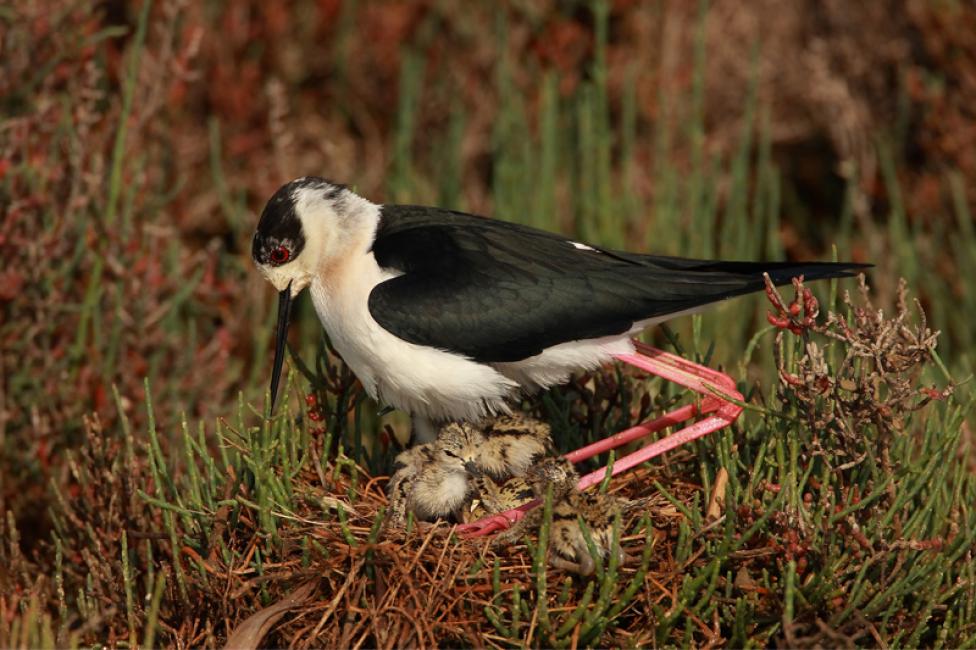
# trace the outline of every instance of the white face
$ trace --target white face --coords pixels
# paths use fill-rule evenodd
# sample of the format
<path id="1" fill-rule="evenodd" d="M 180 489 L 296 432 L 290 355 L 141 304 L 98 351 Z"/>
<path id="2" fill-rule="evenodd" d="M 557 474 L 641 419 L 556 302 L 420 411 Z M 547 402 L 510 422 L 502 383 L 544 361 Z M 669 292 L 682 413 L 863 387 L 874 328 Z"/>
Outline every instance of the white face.
<path id="1" fill-rule="evenodd" d="M 277 332 L 270 390 L 273 410 L 284 359 L 291 299 L 297 296 L 348 243 L 350 230 L 360 221 L 349 216 L 363 205 L 372 205 L 340 186 L 317 177 L 304 177 L 286 184 L 275 193 L 264 208 L 252 242 L 252 257 L 261 272 L 279 293 Z"/>
<path id="2" fill-rule="evenodd" d="M 318 178 L 306 177 L 288 183 L 276 192 L 264 209 L 253 240 L 252 257 L 259 270 L 280 293 L 290 285 L 292 297 L 296 296 L 308 285 L 322 267 L 322 263 L 335 253 L 334 249 L 344 227 L 343 207 L 348 196 L 354 196 L 343 187 Z"/>

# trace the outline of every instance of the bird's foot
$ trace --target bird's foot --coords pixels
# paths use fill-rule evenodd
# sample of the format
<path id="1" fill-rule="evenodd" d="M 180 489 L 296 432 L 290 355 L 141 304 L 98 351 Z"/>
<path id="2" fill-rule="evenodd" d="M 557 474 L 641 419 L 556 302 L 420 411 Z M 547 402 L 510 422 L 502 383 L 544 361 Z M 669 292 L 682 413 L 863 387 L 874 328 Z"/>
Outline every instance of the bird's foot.
<path id="1" fill-rule="evenodd" d="M 537 499 L 516 508 L 488 516 L 476 521 L 458 526 L 457 530 L 460 535 L 467 538 L 486 536 L 510 528 L 525 516 L 527 511 L 535 507 L 540 503 Z"/>

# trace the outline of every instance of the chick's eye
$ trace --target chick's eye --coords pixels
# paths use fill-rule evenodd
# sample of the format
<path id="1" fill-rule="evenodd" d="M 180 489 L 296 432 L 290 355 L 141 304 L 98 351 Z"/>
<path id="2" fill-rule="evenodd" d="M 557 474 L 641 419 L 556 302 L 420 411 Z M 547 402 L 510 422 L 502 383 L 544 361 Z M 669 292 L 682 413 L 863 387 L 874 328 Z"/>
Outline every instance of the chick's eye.
<path id="1" fill-rule="evenodd" d="M 283 264 L 288 261 L 290 257 L 290 250 L 284 246 L 279 246 L 271 250 L 270 257 L 271 262 L 277 265 Z"/>

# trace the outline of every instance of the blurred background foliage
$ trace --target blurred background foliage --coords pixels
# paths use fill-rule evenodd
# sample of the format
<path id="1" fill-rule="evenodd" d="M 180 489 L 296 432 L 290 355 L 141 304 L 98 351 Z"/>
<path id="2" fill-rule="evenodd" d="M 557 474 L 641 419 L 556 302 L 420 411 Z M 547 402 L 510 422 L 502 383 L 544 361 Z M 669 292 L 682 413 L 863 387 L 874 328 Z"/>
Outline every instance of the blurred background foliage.
<path id="1" fill-rule="evenodd" d="M 569 233 L 602 245 L 678 255 L 748 259 L 852 259 L 876 264 L 869 277 L 879 304 L 891 308 L 902 275 L 920 298 L 934 328 L 941 329 L 940 354 L 959 380 L 974 370 L 976 256 L 976 6 L 957 0 L 779 0 L 688 2 L 640 0 L 460 2 L 438 0 L 142 1 L 7 0 L 0 9 L 0 504 L 17 524 L 25 547 L 50 536 L 52 485 L 71 490 L 69 454 L 83 440 L 83 415 L 94 412 L 110 428 L 124 415 L 137 431 L 146 425 L 144 378 L 150 379 L 159 431 L 176 431 L 181 415 L 204 420 L 235 412 L 239 398 L 259 404 L 268 376 L 274 295 L 249 260 L 250 236 L 263 203 L 280 184 L 308 173 L 344 182 L 371 200 L 437 204 Z M 715 341 L 712 362 L 736 369 L 738 380 L 772 380 L 774 362 L 768 348 L 742 361 L 747 342 L 763 324 L 764 304 L 748 298 L 672 327 L 699 351 Z M 309 305 L 301 304 L 291 341 L 301 356 L 312 358 L 320 330 Z"/>

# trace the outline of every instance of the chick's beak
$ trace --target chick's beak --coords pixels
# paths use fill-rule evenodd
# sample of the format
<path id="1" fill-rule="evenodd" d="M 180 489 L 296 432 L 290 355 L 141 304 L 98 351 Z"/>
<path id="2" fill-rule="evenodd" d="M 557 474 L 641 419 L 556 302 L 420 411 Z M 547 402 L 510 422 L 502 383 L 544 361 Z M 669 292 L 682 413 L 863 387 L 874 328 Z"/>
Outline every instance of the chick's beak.
<path id="1" fill-rule="evenodd" d="M 291 282 L 284 290 L 279 292 L 278 313 L 278 319 L 276 336 L 275 355 L 273 365 L 273 371 L 270 388 L 271 398 L 271 411 L 273 415 L 283 362 L 289 321 L 291 301 Z"/>

